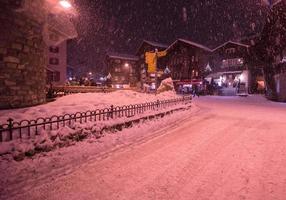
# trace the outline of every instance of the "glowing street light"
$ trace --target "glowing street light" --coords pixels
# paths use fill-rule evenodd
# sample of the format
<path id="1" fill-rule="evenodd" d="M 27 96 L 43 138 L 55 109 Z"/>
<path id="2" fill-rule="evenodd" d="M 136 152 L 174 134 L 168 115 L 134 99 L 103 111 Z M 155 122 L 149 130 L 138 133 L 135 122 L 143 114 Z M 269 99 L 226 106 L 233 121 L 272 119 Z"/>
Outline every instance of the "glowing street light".
<path id="1" fill-rule="evenodd" d="M 66 0 L 60 0 L 59 3 L 62 7 L 66 9 L 70 9 L 72 6 L 70 2 Z"/>
<path id="2" fill-rule="evenodd" d="M 126 68 L 130 66 L 129 65 L 128 63 L 124 63 L 126 64 L 124 65 Z"/>

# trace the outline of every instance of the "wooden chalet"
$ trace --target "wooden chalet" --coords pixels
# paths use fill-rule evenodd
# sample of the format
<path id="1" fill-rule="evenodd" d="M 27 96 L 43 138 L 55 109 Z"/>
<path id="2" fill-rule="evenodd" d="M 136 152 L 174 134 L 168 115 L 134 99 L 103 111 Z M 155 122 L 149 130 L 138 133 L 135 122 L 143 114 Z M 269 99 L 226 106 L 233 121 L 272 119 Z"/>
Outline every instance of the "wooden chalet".
<path id="1" fill-rule="evenodd" d="M 145 53 L 148 52 L 155 52 L 155 49 L 158 49 L 158 51 L 162 51 L 167 49 L 168 47 L 168 45 L 156 42 L 151 41 L 143 40 L 136 52 L 136 56 L 140 57 L 139 58 L 138 64 L 140 72 L 140 77 L 141 87 L 143 87 L 144 83 L 155 86 L 156 85 L 155 80 L 155 75 L 153 74 L 148 74 L 147 70 L 147 66 L 145 62 Z M 163 58 L 158 59 L 158 63 L 157 65 L 158 69 L 164 69 L 166 66 L 166 58 L 163 57 Z M 159 79 L 160 81 L 160 76 Z"/>
<path id="2" fill-rule="evenodd" d="M 112 87 L 119 89 L 122 88 L 136 87 L 140 79 L 138 64 L 139 57 L 134 55 L 123 54 L 113 53 L 108 53 L 105 60 L 109 74 L 111 75 L 111 81 Z"/>
<path id="3" fill-rule="evenodd" d="M 178 39 L 167 48 L 167 66 L 170 71 L 170 74 L 177 88 L 181 87 L 188 84 L 190 88 L 192 84 L 202 84 L 205 69 L 208 63 L 208 58 L 211 52 L 210 49 L 202 45 L 188 40 L 182 39 Z"/>
<path id="4" fill-rule="evenodd" d="M 238 91 L 241 93 L 248 93 L 249 84 L 250 78 L 249 68 L 245 59 L 248 58 L 249 52 L 249 45 L 237 42 L 232 41 L 228 41 L 223 44 L 219 46 L 212 50 L 212 54 L 210 60 L 210 69 L 211 67 L 210 73 L 207 77 L 208 82 L 215 81 L 220 88 L 221 88 L 222 95 L 236 95 Z M 239 89 L 236 87 L 242 87 Z"/>

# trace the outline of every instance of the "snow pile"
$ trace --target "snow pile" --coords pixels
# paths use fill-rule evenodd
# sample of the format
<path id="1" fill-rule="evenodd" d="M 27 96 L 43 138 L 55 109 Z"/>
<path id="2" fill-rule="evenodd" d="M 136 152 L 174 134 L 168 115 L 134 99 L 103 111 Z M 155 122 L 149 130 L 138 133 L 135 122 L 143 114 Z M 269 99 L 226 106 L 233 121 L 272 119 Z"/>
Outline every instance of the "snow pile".
<path id="1" fill-rule="evenodd" d="M 168 79 L 164 79 L 161 83 L 157 91 L 157 93 L 160 93 L 158 94 L 168 91 L 173 91 L 173 92 L 175 91 L 172 78 L 166 78 Z"/>
<path id="2" fill-rule="evenodd" d="M 98 109 L 107 108 L 112 105 L 119 106 L 149 102 L 160 100 L 164 100 L 177 98 L 180 97 L 172 91 L 165 92 L 159 95 L 140 93 L 134 91 L 126 90 L 121 90 L 110 93 L 85 93 L 73 94 L 59 98 L 55 101 L 46 104 L 28 108 L 15 109 L 11 110 L 0 110 L 0 124 L 6 123 L 8 118 L 12 118 L 15 121 L 20 121 L 26 119 L 28 120 L 35 119 L 42 117 L 50 117 L 54 115 L 59 115 L 70 114 L 78 112 L 85 112 L 89 110 L 94 110 Z"/>
<path id="3" fill-rule="evenodd" d="M 132 127 L 134 123 L 144 123 L 149 118 L 156 118 L 156 115 L 163 117 L 167 111 L 168 112 L 180 109 L 186 109 L 190 107 L 187 101 L 185 104 L 180 104 L 172 106 L 168 108 L 163 108 L 152 110 L 126 118 L 127 117 L 119 118 L 114 118 L 113 120 L 96 122 L 92 121 L 88 121 L 84 123 L 77 122 L 73 123 L 69 126 L 62 127 L 56 130 L 41 130 L 39 135 L 29 139 L 18 139 L 8 142 L 0 143 L 0 157 L 3 156 L 8 158 L 12 156 L 13 160 L 20 161 L 27 157 L 31 157 L 38 153 L 48 152 L 54 149 L 74 145 L 78 142 L 88 138 L 98 139 L 105 135 L 106 132 L 113 132 L 120 131 L 124 128 Z"/>
<path id="4" fill-rule="evenodd" d="M 0 176 L 0 199 L 11 199 L 16 194 L 21 194 L 23 189 L 24 191 L 33 190 L 44 181 L 51 182 L 53 179 L 70 174 L 73 170 L 86 165 L 91 159 L 99 159 L 102 157 L 113 154 L 117 150 L 121 149 L 124 147 L 146 139 L 155 137 L 157 135 L 165 134 L 166 131 L 162 132 L 162 130 L 158 132 L 156 131 L 162 129 L 167 130 L 186 119 L 190 117 L 191 112 L 195 111 L 193 106 L 192 109 L 174 113 L 163 118 L 159 118 L 154 120 L 148 120 L 143 123 L 140 123 L 130 128 L 123 129 L 123 131 L 105 134 L 104 137 L 99 138 L 91 137 L 68 147 L 59 148 L 53 151 L 37 154 L 31 159 L 25 159 L 21 162 L 17 162 L 8 158 L 8 156 L 4 157 L 5 156 L 0 157 L 0 169 L 3 173 Z M 18 199 L 23 199 L 23 197 L 19 197 Z"/>
<path id="5" fill-rule="evenodd" d="M 13 159 L 17 161 L 23 160 L 26 156 L 31 157 L 40 152 L 48 152 L 57 147 L 70 146 L 73 141 L 80 140 L 83 136 L 83 130 L 79 129 L 72 129 L 67 127 L 63 127 L 56 131 L 47 132 L 43 132 L 38 136 L 36 138 L 30 139 L 14 140 L 9 142 L 5 142 L 0 144 L 0 156 L 12 155 Z"/>

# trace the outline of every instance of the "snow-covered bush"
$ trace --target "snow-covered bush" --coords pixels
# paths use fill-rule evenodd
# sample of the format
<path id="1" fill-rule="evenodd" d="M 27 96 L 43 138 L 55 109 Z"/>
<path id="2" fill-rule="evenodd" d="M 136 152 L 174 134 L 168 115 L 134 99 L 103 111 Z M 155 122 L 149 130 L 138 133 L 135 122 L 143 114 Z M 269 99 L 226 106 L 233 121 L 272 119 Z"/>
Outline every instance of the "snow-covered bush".
<path id="1" fill-rule="evenodd" d="M 161 93 L 167 91 L 175 91 L 173 82 L 172 78 L 167 78 L 163 80 L 160 85 L 158 89 L 157 88 L 157 93 Z"/>

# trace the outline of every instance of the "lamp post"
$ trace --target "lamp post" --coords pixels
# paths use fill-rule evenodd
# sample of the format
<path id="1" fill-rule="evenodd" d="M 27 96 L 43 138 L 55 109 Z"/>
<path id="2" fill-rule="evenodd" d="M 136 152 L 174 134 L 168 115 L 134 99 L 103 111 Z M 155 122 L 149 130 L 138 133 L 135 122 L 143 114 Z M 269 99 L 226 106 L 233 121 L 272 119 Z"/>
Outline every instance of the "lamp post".
<path id="1" fill-rule="evenodd" d="M 124 66 L 127 70 L 128 81 L 129 85 L 131 85 L 130 80 L 130 67 L 129 63 L 125 63 Z"/>
<path id="2" fill-rule="evenodd" d="M 72 6 L 70 2 L 66 0 L 60 0 L 59 3 L 60 4 L 62 8 L 67 9 L 73 8 L 72 7 Z"/>

